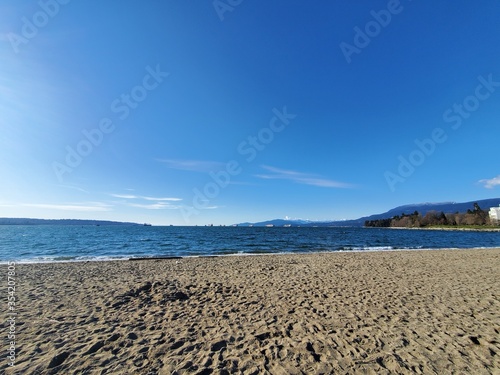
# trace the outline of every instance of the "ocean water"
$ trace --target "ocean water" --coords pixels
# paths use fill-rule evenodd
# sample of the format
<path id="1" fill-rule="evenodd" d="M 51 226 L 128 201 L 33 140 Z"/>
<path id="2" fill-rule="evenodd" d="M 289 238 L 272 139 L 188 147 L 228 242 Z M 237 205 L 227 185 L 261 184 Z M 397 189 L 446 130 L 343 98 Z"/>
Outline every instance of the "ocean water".
<path id="1" fill-rule="evenodd" d="M 8 261 L 27 262 L 83 261 L 135 258 L 140 257 L 176 257 L 244 254 L 283 253 L 300 253 L 330 251 L 362 251 L 398 249 L 479 248 L 500 247 L 500 232 L 449 231 L 372 228 L 272 227 L 171 227 L 139 226 L 73 226 L 42 225 L 38 226 L 0 226 L 0 264 Z"/>

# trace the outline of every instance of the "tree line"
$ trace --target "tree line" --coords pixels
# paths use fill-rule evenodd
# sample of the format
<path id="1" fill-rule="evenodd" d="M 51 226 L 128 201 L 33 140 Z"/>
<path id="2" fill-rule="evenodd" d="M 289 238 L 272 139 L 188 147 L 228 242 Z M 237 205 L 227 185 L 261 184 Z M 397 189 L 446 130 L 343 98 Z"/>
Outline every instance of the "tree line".
<path id="1" fill-rule="evenodd" d="M 434 211 L 430 211 L 423 216 L 417 211 L 411 214 L 407 214 L 397 215 L 392 218 L 375 220 L 365 220 L 365 227 L 395 227 L 418 228 L 433 226 L 487 226 L 492 225 L 488 212 L 481 209 L 477 203 L 474 203 L 473 209 L 468 209 L 466 213 L 447 213 Z"/>

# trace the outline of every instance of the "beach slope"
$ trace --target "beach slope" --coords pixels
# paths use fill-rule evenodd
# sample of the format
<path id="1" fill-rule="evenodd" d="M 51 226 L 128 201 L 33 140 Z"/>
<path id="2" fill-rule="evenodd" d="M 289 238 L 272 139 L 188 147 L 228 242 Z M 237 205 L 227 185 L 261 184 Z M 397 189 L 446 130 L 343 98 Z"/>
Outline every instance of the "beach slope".
<path id="1" fill-rule="evenodd" d="M 0 368 L 8 374 L 259 374 L 309 374 L 350 373 L 383 374 L 402 373 L 431 374 L 454 373 L 492 374 L 500 372 L 500 249 L 474 250 L 404 251 L 219 257 L 186 259 L 17 265 L 16 365 L 9 369 L 4 355 Z M 2 285 L 6 285 L 7 266 L 0 276 Z"/>

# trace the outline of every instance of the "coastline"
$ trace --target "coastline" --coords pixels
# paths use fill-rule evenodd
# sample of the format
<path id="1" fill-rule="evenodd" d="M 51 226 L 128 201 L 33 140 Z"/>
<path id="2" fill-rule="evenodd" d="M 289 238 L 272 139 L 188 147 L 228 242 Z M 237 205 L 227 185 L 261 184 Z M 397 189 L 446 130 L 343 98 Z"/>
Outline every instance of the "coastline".
<path id="1" fill-rule="evenodd" d="M 370 253 L 426 251 L 449 251 L 472 250 L 492 250 L 499 249 L 499 246 L 483 247 L 469 247 L 465 248 L 459 247 L 433 248 L 428 247 L 416 248 L 388 248 L 384 246 L 376 247 L 336 250 L 327 250 L 296 252 L 247 252 L 219 254 L 193 255 L 154 256 L 134 257 L 125 256 L 119 257 L 106 257 L 102 256 L 90 258 L 78 259 L 68 259 L 60 260 L 56 259 L 42 260 L 8 260 L 0 262 L 0 266 L 6 266 L 13 261 L 17 265 L 59 264 L 70 264 L 74 263 L 78 264 L 93 263 L 107 263 L 137 261 L 162 261 L 192 259 L 244 257 L 276 256 L 297 255 L 310 255 L 356 253 Z M 411 228 L 387 228 L 390 229 L 413 229 Z M 412 228 L 419 230 L 425 230 L 422 228 Z"/>
<path id="2" fill-rule="evenodd" d="M 479 228 L 468 228 L 460 227 L 456 228 L 452 227 L 385 227 L 388 229 L 395 229 L 402 230 L 406 229 L 411 230 L 433 230 L 440 231 L 438 230 L 447 231 L 462 231 L 483 232 L 500 232 L 500 228 L 491 227 Z M 376 228 L 378 227 L 373 227 Z"/>
<path id="3" fill-rule="evenodd" d="M 500 329 L 500 248 L 427 251 L 375 251 L 286 254 L 259 256 L 232 256 L 118 261 L 18 264 L 16 270 L 18 279 L 17 358 L 13 373 L 3 361 L 0 366 L 8 374 L 20 372 L 48 374 L 70 373 L 88 368 L 95 374 L 107 369 L 107 374 L 136 373 L 220 373 L 223 369 L 248 374 L 260 372 L 278 373 L 391 372 L 439 373 L 452 371 L 488 374 L 500 369 L 500 344 L 497 339 Z"/>
<path id="4" fill-rule="evenodd" d="M 368 248 L 361 248 L 337 250 L 325 250 L 297 252 L 247 252 L 214 254 L 190 255 L 177 255 L 133 257 L 127 256 L 108 257 L 104 256 L 92 257 L 80 259 L 67 259 L 61 260 L 57 259 L 39 260 L 26 259 L 1 261 L 0 266 L 6 266 L 12 262 L 19 265 L 56 264 L 70 264 L 74 263 L 78 264 L 93 263 L 95 262 L 100 263 L 138 261 L 150 261 L 195 259 L 214 258 L 268 256 L 305 255 L 310 255 L 356 253 L 400 252 L 423 251 L 449 251 L 472 250 L 489 250 L 499 249 L 499 246 L 483 247 L 485 246 L 473 247 L 457 247 L 435 248 L 426 247 L 412 248 L 389 248 L 384 246 L 376 247 Z M 383 228 L 386 229 L 409 229 L 424 230 L 424 228 Z"/>

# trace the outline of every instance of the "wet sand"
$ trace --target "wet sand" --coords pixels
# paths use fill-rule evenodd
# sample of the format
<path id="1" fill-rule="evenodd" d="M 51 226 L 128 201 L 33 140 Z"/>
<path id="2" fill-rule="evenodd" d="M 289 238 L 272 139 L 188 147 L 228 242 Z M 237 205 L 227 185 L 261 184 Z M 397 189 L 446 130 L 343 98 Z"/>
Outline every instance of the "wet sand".
<path id="1" fill-rule="evenodd" d="M 500 249 L 483 250 L 396 251 L 386 252 L 248 256 L 105 262 L 17 265 L 16 365 L 10 369 L 4 354 L 0 368 L 8 374 L 267 374 L 388 374 L 399 373 L 436 374 L 451 373 L 500 374 Z M 0 283 L 7 286 L 7 267 L 2 265 Z"/>

